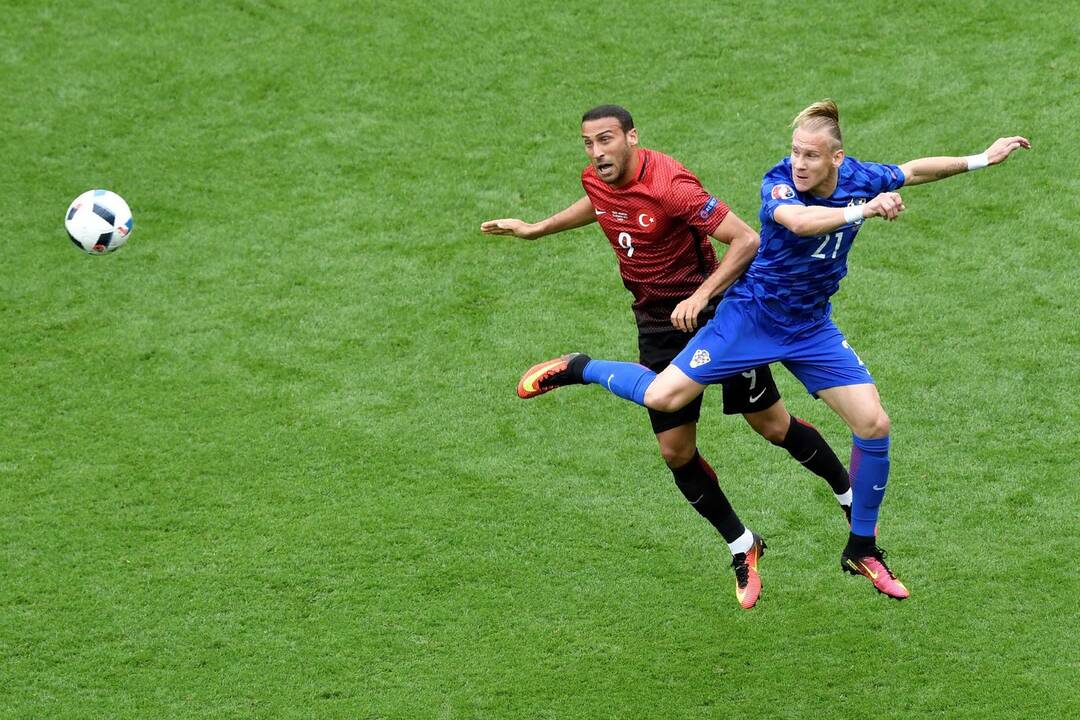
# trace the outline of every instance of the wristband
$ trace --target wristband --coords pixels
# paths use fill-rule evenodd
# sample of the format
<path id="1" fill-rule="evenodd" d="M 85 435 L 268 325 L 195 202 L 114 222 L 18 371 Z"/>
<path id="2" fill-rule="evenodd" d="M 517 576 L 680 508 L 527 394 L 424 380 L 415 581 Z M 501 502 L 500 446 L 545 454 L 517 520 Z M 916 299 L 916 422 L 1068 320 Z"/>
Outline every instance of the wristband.
<path id="1" fill-rule="evenodd" d="M 986 167 L 989 165 L 988 154 L 985 152 L 978 155 L 967 156 L 966 159 L 968 172 Z"/>
<path id="2" fill-rule="evenodd" d="M 850 224 L 859 222 L 864 219 L 863 210 L 863 204 L 845 207 L 843 216 L 845 223 Z"/>

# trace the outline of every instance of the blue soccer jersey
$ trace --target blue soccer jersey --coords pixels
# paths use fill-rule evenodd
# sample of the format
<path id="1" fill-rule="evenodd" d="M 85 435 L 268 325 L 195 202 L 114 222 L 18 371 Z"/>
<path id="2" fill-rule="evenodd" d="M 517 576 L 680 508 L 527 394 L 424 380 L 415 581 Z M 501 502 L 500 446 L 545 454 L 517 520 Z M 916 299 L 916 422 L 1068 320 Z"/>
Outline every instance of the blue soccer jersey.
<path id="1" fill-rule="evenodd" d="M 774 320 L 786 325 L 795 325 L 826 317 L 830 310 L 829 298 L 838 290 L 841 279 L 847 274 L 847 256 L 862 222 L 846 225 L 823 235 L 804 237 L 798 236 L 772 218 L 777 207 L 784 204 L 812 206 L 843 207 L 865 203 L 882 192 L 897 190 L 904 184 L 905 176 L 898 166 L 864 162 L 846 156 L 839 169 L 837 187 L 830 197 L 821 198 L 795 190 L 789 156 L 765 173 L 761 188 L 762 206 L 759 214 L 761 245 L 759 252 L 745 274 L 729 293 L 755 299 Z"/>

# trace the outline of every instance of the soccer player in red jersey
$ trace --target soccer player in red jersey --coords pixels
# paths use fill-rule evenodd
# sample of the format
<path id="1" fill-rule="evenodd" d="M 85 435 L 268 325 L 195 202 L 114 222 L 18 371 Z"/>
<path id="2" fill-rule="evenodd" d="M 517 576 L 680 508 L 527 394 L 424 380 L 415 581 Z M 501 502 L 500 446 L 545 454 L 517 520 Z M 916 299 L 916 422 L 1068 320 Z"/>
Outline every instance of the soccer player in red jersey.
<path id="1" fill-rule="evenodd" d="M 722 201 L 705 190 L 694 174 L 668 155 L 638 146 L 637 132 L 630 113 L 620 106 L 604 105 L 586 112 L 581 121 L 582 138 L 590 162 L 581 175 L 585 196 L 566 209 L 534 224 L 517 219 L 490 220 L 480 225 L 483 233 L 533 239 L 598 222 L 616 254 L 623 282 L 633 296 L 641 364 L 657 372 L 665 367 L 685 346 L 696 330 L 710 318 L 725 288 L 738 278 L 758 252 L 759 236 Z M 696 432 L 701 396 L 689 405 L 674 413 L 648 411 L 664 459 L 684 497 L 722 534 L 733 556 L 737 598 L 743 608 L 754 607 L 761 589 L 756 563 L 766 547 L 762 539 L 744 526 L 719 486 L 715 472 L 698 452 Z M 742 414 L 757 432 L 828 482 L 846 514 L 850 514 L 851 492 L 847 471 L 815 428 L 787 413 L 767 364 L 724 380 L 723 387 L 724 414 Z M 562 371 L 574 358 L 562 358 L 539 374 Z M 719 261 L 709 237 L 730 246 Z M 529 396 L 529 388 L 519 386 L 519 395 Z"/>

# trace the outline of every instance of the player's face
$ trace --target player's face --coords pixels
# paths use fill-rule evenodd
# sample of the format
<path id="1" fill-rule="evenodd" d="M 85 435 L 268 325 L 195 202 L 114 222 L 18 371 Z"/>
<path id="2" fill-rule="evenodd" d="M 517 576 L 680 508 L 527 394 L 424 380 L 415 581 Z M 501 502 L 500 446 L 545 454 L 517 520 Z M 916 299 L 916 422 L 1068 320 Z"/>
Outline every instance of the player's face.
<path id="1" fill-rule="evenodd" d="M 793 134 L 791 156 L 791 164 L 794 183 L 798 192 L 808 192 L 817 196 L 826 197 L 832 194 L 836 184 L 838 169 L 843 160 L 844 154 L 842 149 L 835 147 L 835 140 L 825 132 L 809 132 L 798 127 Z"/>
<path id="2" fill-rule="evenodd" d="M 627 183 L 633 170 L 634 150 L 637 144 L 636 128 L 624 132 L 616 118 L 600 118 L 582 123 L 582 136 L 586 152 L 600 179 L 611 185 L 617 186 Z"/>

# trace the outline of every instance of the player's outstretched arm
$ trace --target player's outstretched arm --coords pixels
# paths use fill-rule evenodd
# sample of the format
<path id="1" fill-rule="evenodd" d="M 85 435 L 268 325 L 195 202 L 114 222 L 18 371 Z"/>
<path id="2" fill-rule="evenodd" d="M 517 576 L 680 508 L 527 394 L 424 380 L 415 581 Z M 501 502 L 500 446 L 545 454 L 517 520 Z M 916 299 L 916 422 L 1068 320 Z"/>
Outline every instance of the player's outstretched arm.
<path id="1" fill-rule="evenodd" d="M 760 235 L 733 212 L 729 211 L 711 237 L 730 246 L 724 253 L 717 268 L 697 289 L 692 295 L 678 304 L 673 311 L 671 317 L 673 326 L 684 332 L 690 332 L 696 329 L 698 315 L 708 304 L 711 299 L 724 291 L 739 278 L 750 264 L 756 255 L 760 245 Z"/>
<path id="2" fill-rule="evenodd" d="M 874 217 L 881 217 L 886 220 L 895 220 L 905 208 L 901 196 L 894 192 L 883 192 L 865 204 L 834 208 L 819 206 L 806 206 L 799 204 L 789 204 L 778 206 L 773 213 L 773 219 L 795 234 L 801 236 L 813 236 L 827 233 L 849 224 Z"/>
<path id="3" fill-rule="evenodd" d="M 1013 151 L 1020 149 L 1030 149 L 1031 145 L 1028 139 L 1020 136 L 1012 136 L 998 139 L 981 154 L 964 157 L 952 157 L 946 156 L 921 158 L 909 161 L 899 166 L 905 177 L 904 187 L 936 181 L 971 170 L 975 170 L 1004 162 Z"/>
<path id="4" fill-rule="evenodd" d="M 537 223 L 527 223 L 519 219 L 511 218 L 491 220 L 482 223 L 480 228 L 483 233 L 493 235 L 511 235 L 525 239 L 533 239 L 586 225 L 596 221 L 595 211 L 588 196 L 584 196 L 569 207 Z"/>

